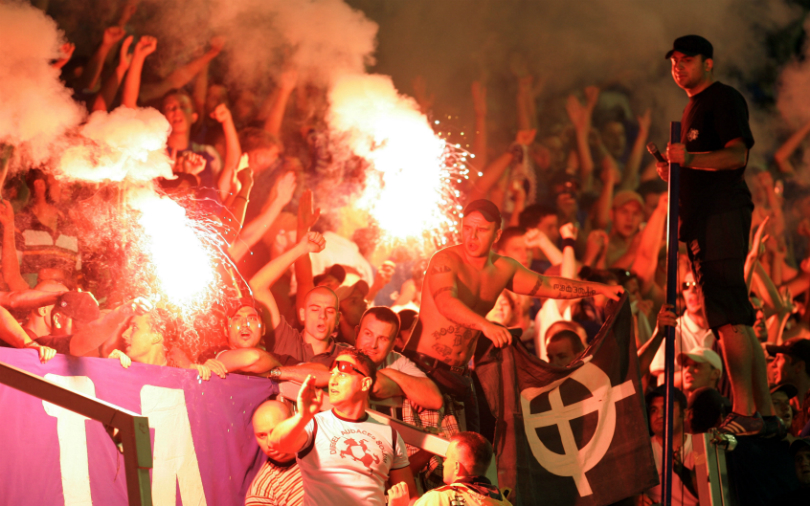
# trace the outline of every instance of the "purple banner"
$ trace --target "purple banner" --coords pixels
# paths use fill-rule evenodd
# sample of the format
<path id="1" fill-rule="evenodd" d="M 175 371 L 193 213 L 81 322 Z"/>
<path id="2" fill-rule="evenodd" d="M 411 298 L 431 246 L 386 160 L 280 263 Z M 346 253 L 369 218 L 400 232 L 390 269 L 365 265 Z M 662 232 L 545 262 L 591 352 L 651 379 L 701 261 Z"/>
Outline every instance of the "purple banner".
<path id="1" fill-rule="evenodd" d="M 198 381 L 196 371 L 134 363 L 125 370 L 117 360 L 57 356 L 46 364 L 40 364 L 35 351 L 0 348 L 0 361 L 25 370 L 75 390 L 149 417 L 153 453 L 152 496 L 154 506 L 211 506 L 244 504 L 244 497 L 252 479 L 265 459 L 253 437 L 251 419 L 254 408 L 278 389 L 271 380 L 230 374 L 224 381 L 215 376 L 208 382 Z M 0 387 L 0 505 L 95 505 L 114 506 L 127 504 L 124 460 L 100 422 L 91 420 L 4 385 Z"/>

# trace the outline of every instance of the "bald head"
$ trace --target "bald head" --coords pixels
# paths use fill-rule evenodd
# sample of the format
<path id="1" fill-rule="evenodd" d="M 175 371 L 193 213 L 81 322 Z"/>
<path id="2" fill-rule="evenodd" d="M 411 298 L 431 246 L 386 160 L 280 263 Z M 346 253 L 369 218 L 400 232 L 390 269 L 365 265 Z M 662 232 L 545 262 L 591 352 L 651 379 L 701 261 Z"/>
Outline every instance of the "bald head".
<path id="1" fill-rule="evenodd" d="M 253 418 L 254 428 L 258 422 L 259 425 L 270 424 L 271 428 L 282 421 L 292 416 L 292 411 L 285 403 L 275 400 L 267 400 L 258 407 L 254 413 Z"/>
<path id="2" fill-rule="evenodd" d="M 288 454 L 281 453 L 270 449 L 268 439 L 272 431 L 278 424 L 292 416 L 292 411 L 285 403 L 274 400 L 268 400 L 261 404 L 256 410 L 253 415 L 253 427 L 255 436 L 258 444 L 264 453 L 270 458 L 278 462 L 285 462 L 291 460 L 295 456 Z"/>
<path id="3" fill-rule="evenodd" d="M 305 297 L 305 304 L 306 306 L 313 297 L 322 300 L 327 297 L 331 297 L 334 301 L 333 307 L 336 309 L 339 307 L 339 300 L 337 294 L 333 290 L 328 287 L 324 286 L 317 286 L 308 292 Z"/>
<path id="4" fill-rule="evenodd" d="M 304 323 L 304 330 L 305 338 L 314 339 L 318 341 L 323 341 L 330 339 L 338 323 L 340 315 L 338 298 L 334 291 L 329 288 L 324 286 L 314 288 L 307 293 L 305 299 L 304 307 L 299 308 L 299 317 Z"/>

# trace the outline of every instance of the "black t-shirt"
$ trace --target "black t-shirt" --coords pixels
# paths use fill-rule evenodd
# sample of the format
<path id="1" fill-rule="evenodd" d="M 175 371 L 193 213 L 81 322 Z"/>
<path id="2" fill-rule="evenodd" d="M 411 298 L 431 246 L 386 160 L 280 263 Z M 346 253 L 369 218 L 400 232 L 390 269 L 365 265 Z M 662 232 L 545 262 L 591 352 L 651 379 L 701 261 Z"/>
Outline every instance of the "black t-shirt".
<path id="1" fill-rule="evenodd" d="M 745 99 L 736 89 L 716 81 L 704 90 L 691 98 L 683 113 L 682 120 L 681 142 L 685 145 L 688 152 L 708 152 L 720 150 L 731 140 L 741 138 L 749 149 L 755 144 L 748 122 L 749 116 Z M 743 178 L 745 167 L 733 170 L 710 171 L 681 168 L 680 196 L 681 222 L 681 239 L 688 238 L 695 225 L 701 222 L 700 217 L 752 206 L 751 194 Z"/>

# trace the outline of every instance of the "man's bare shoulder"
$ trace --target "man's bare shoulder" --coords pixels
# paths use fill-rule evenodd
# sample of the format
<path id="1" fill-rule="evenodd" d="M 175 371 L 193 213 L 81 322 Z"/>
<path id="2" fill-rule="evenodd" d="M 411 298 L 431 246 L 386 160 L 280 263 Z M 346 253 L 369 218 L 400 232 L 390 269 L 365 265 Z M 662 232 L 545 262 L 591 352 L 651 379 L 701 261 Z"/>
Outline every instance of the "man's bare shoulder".
<path id="1" fill-rule="evenodd" d="M 428 270 L 430 274 L 449 272 L 459 265 L 463 262 L 460 252 L 461 245 L 454 245 L 438 251 L 431 257 Z"/>

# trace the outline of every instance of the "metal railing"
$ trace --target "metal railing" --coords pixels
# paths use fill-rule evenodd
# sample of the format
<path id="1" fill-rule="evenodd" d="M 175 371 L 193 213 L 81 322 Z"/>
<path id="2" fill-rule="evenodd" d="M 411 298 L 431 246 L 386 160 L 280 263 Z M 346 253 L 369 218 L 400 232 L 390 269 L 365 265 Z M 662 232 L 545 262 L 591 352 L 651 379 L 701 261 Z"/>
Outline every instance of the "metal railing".
<path id="1" fill-rule="evenodd" d="M 110 403 L 90 397 L 59 385 L 53 382 L 13 366 L 0 362 L 0 383 L 91 419 L 99 421 L 107 428 L 117 429 L 123 448 L 128 501 L 130 506 L 151 506 L 152 502 L 149 470 L 153 466 L 148 418 Z"/>

